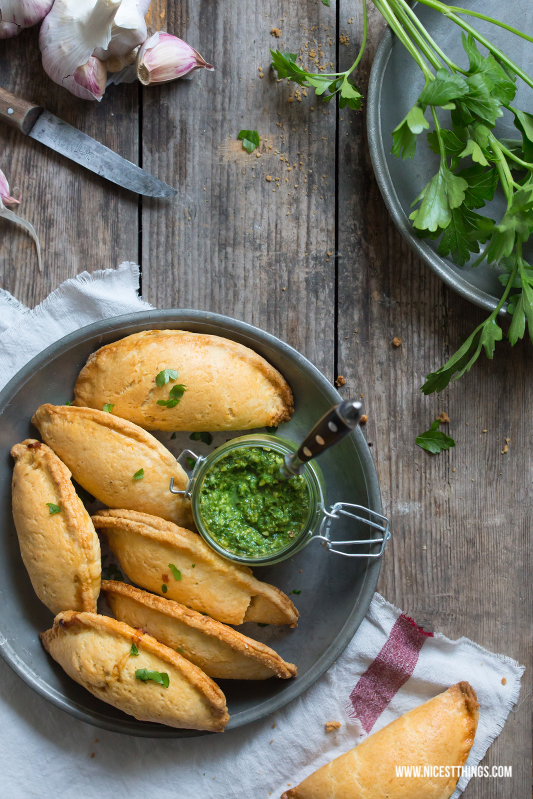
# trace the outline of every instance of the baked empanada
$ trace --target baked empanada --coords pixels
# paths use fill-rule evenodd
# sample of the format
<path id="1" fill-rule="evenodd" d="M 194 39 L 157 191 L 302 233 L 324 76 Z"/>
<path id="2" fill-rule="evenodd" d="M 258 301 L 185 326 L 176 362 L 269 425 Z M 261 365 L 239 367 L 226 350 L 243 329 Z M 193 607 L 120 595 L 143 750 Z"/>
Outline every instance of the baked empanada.
<path id="1" fill-rule="evenodd" d="M 57 616 L 52 629 L 41 634 L 41 640 L 46 650 L 62 667 L 68 675 L 98 698 L 142 721 L 156 722 L 178 728 L 205 730 L 217 732 L 223 731 L 229 719 L 224 694 L 210 678 L 189 661 L 143 632 L 106 616 L 68 611 Z"/>
<path id="2" fill-rule="evenodd" d="M 265 426 L 275 426 L 290 419 L 293 412 L 293 393 L 282 375 L 263 358 L 247 347 L 222 337 L 177 330 L 151 330 L 135 334 L 103 347 L 91 355 L 79 375 L 75 388 L 75 405 L 101 409 L 104 403 L 114 403 L 113 413 L 147 429 L 201 431 L 242 430 Z"/>
<path id="3" fill-rule="evenodd" d="M 123 507 L 154 514 L 180 524 L 192 525 L 191 502 L 169 492 L 170 478 L 174 477 L 176 488 L 183 490 L 189 482 L 186 473 L 177 463 L 175 457 L 154 437 L 136 425 L 102 410 L 45 404 L 39 407 L 31 420 L 46 442 L 70 469 L 76 481 L 100 501 L 112 508 Z"/>
<path id="4" fill-rule="evenodd" d="M 225 625 L 172 600 L 164 599 L 121 582 L 103 581 L 102 589 L 116 618 L 135 628 L 141 628 L 153 637 L 170 648 L 176 650 L 214 679 L 233 679 L 262 680 L 275 676 L 286 679 L 296 675 L 297 669 L 293 664 L 287 663 L 273 650 L 261 643 L 247 637 Z"/>
<path id="5" fill-rule="evenodd" d="M 101 562 L 99 541 L 92 522 L 70 480 L 71 473 L 48 446 L 32 439 L 28 439 L 12 448 L 11 453 L 15 461 L 12 484 L 13 515 L 23 561 L 37 596 L 55 615 L 63 610 L 96 611 L 96 603 L 100 589 Z"/>
<path id="6" fill-rule="evenodd" d="M 111 549 L 118 559 L 122 568 L 131 581 L 146 589 L 199 611 L 227 624 L 240 624 L 246 621 L 297 626 L 298 612 L 287 596 L 275 587 L 257 580 L 246 566 L 232 563 L 219 555 L 207 545 L 199 535 L 156 517 L 128 510 L 99 511 L 92 519 L 96 528 L 103 530 Z M 175 568 L 179 573 L 178 580 L 174 574 Z"/>
<path id="7" fill-rule="evenodd" d="M 427 702 L 408 712 L 366 739 L 358 746 L 319 769 L 297 786 L 285 792 L 281 799 L 373 799 L 380 797 L 395 799 L 449 799 L 454 792 L 459 776 L 458 768 L 443 775 L 400 776 L 395 773 L 398 766 L 460 767 L 465 764 L 475 737 L 478 720 L 478 705 L 475 692 L 467 682 L 460 682 Z"/>

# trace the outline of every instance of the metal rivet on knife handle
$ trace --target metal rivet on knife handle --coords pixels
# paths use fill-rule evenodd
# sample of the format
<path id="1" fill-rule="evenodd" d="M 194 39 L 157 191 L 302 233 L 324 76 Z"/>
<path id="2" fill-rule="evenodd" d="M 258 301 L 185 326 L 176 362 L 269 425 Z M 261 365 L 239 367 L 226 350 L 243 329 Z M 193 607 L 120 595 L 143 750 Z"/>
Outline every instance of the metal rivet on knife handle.
<path id="1" fill-rule="evenodd" d="M 0 119 L 12 127 L 20 131 L 26 135 L 29 134 L 38 118 L 41 114 L 44 108 L 19 98 L 0 88 Z"/>

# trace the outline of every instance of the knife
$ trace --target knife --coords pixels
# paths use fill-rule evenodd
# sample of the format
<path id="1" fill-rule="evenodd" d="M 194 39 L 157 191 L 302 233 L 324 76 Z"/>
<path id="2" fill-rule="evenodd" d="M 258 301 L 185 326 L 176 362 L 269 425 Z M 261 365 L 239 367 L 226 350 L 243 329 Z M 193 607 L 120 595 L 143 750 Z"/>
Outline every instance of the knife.
<path id="1" fill-rule="evenodd" d="M 0 119 L 9 125 L 95 173 L 123 187 L 139 194 L 155 197 L 174 197 L 178 190 L 164 183 L 87 135 L 61 120 L 40 107 L 17 97 L 0 88 Z"/>

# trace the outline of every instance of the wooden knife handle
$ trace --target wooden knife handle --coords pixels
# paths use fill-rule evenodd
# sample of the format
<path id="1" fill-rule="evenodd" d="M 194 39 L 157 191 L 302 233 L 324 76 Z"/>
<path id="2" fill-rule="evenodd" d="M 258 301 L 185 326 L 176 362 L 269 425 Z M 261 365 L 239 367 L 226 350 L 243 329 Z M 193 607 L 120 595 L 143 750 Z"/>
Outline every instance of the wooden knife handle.
<path id="1" fill-rule="evenodd" d="M 0 88 L 0 120 L 5 122 L 12 127 L 27 135 L 32 129 L 35 123 L 42 112 L 44 108 L 19 98 Z"/>

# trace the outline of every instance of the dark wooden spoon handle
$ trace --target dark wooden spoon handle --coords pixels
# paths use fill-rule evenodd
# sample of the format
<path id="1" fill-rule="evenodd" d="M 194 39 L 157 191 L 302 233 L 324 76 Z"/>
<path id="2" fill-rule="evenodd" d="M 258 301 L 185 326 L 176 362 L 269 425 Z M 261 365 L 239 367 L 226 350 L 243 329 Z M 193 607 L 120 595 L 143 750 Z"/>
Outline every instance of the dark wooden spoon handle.
<path id="1" fill-rule="evenodd" d="M 35 123 L 42 112 L 44 108 L 19 98 L 0 88 L 0 119 L 12 127 L 27 135 L 32 129 Z"/>

